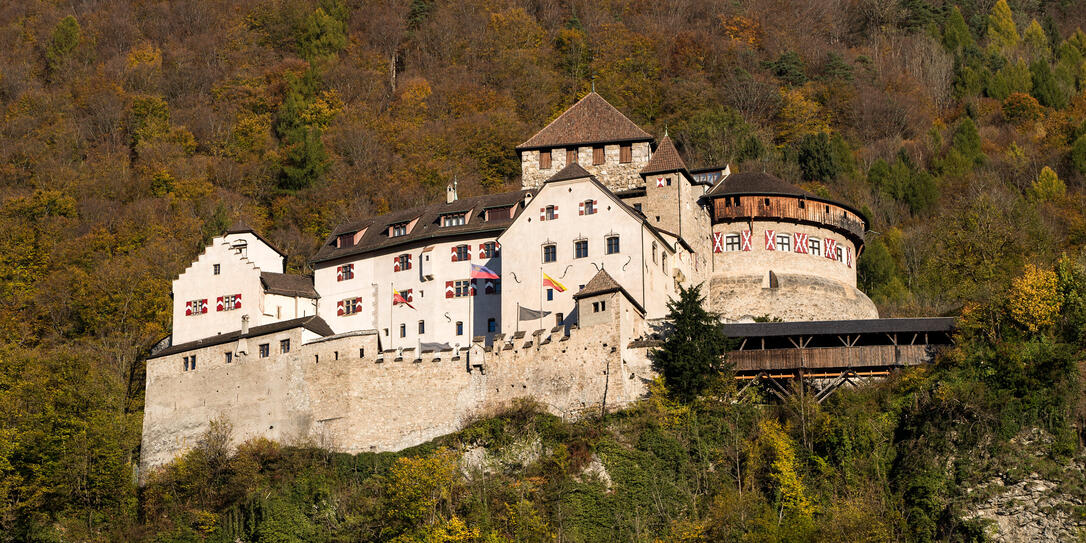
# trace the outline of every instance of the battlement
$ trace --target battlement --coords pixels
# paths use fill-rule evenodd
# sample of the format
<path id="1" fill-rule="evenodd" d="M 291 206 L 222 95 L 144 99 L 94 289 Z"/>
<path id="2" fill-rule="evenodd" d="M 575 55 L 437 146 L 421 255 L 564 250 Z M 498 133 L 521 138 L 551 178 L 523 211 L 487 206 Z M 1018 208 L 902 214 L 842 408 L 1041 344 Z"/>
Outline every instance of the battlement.
<path id="1" fill-rule="evenodd" d="M 515 399 L 530 397 L 558 416 L 573 418 L 586 411 L 616 408 L 642 397 L 653 375 L 645 347 L 635 342 L 649 330 L 636 307 L 620 299 L 623 295 L 615 291 L 607 317 L 588 327 L 561 327 L 476 338 L 467 348 L 381 350 L 375 329 L 318 337 L 302 326 L 183 350 L 171 350 L 148 361 L 142 470 L 154 469 L 192 447 L 213 420 L 224 419 L 232 425 L 234 445 L 259 436 L 285 442 L 308 442 L 333 450 L 350 453 L 399 450 L 460 429 L 466 421 L 511 404 Z M 185 370 L 185 358 L 195 359 L 195 369 Z M 249 351 L 238 355 L 239 345 Z"/>

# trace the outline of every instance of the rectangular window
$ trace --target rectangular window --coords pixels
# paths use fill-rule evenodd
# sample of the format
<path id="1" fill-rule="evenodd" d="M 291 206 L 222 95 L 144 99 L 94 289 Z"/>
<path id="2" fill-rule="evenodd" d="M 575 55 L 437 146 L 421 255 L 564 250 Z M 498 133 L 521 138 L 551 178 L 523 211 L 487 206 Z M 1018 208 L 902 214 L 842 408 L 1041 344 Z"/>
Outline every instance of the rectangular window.
<path id="1" fill-rule="evenodd" d="M 556 262 L 556 245 L 553 244 L 543 245 L 543 262 L 545 263 Z"/>
<path id="2" fill-rule="evenodd" d="M 442 218 L 442 227 L 457 226 L 462 225 L 466 223 L 466 214 L 461 213 L 459 214 L 454 214 L 444 215 Z"/>
<path id="3" fill-rule="evenodd" d="M 458 280 L 454 282 L 454 297 L 465 297 L 470 295 L 470 280 Z"/>
<path id="4" fill-rule="evenodd" d="M 556 219 L 556 210 L 554 205 L 545 207 L 545 220 L 552 220 Z"/>
<path id="5" fill-rule="evenodd" d="M 220 264 L 214 264 L 213 267 L 213 274 L 216 275 L 220 275 L 220 271 L 221 269 Z"/>
<path id="6" fill-rule="evenodd" d="M 418 322 L 418 332 L 420 335 L 425 333 L 425 322 L 421 320 L 419 321 Z"/>
<path id="7" fill-rule="evenodd" d="M 344 315 L 349 315 L 357 313 L 362 310 L 362 304 L 360 298 L 350 298 L 341 301 L 344 311 Z"/>
<path id="8" fill-rule="evenodd" d="M 610 236 L 606 238 L 606 254 L 616 254 L 620 252 L 620 240 L 619 236 Z"/>
<path id="9" fill-rule="evenodd" d="M 603 146 L 593 146 L 593 165 L 599 165 L 605 163 L 605 150 Z"/>
<path id="10" fill-rule="evenodd" d="M 409 270 L 411 266 L 410 257 L 408 254 L 402 254 L 397 257 L 397 262 L 400 271 L 404 271 Z"/>
<path id="11" fill-rule="evenodd" d="M 494 318 L 488 318 L 487 325 L 487 329 L 488 333 L 493 333 L 497 331 L 496 324 L 496 319 Z"/>
<path id="12" fill-rule="evenodd" d="M 400 332 L 400 337 L 402 338 L 406 337 L 406 325 L 405 323 L 401 323 L 399 327 Z"/>
<path id="13" fill-rule="evenodd" d="M 546 291 L 546 300 L 549 301 L 553 301 L 554 290 L 552 288 L 548 288 Z"/>
<path id="14" fill-rule="evenodd" d="M 285 339 L 280 341 L 280 351 L 282 354 L 289 353 L 290 349 L 290 339 Z"/>
<path id="15" fill-rule="evenodd" d="M 725 251 L 740 251 L 740 236 L 737 234 L 730 234 L 725 237 Z"/>
<path id="16" fill-rule="evenodd" d="M 588 200 L 583 203 L 584 215 L 590 215 L 596 213 L 595 204 L 595 200 Z"/>
<path id="17" fill-rule="evenodd" d="M 573 148 L 574 149 L 567 149 L 566 154 L 566 165 L 578 163 L 577 149 Z"/>
<path id="18" fill-rule="evenodd" d="M 354 246 L 354 233 L 346 233 L 338 236 L 337 243 L 338 248 L 346 248 Z"/>
<path id="19" fill-rule="evenodd" d="M 398 223 L 400 224 L 395 224 L 390 227 L 390 237 L 396 237 L 406 235 L 408 223 Z"/>
<path id="20" fill-rule="evenodd" d="M 606 301 L 601 301 L 597 302 L 593 302 L 593 312 L 601 312 L 606 310 Z"/>
<path id="21" fill-rule="evenodd" d="M 187 356 L 183 357 L 183 371 L 187 372 L 188 370 L 189 372 L 189 358 L 190 357 Z"/>
<path id="22" fill-rule="evenodd" d="M 228 351 L 224 353 L 225 357 L 225 363 L 228 364 L 232 363 L 233 355 L 232 351 Z"/>
<path id="23" fill-rule="evenodd" d="M 241 307 L 241 294 L 235 294 L 233 295 L 225 295 L 221 297 L 222 303 L 221 311 L 228 311 L 238 309 Z"/>
<path id="24" fill-rule="evenodd" d="M 562 313 L 556 313 L 555 316 L 555 324 L 556 326 L 560 326 L 563 324 L 564 320 L 564 314 Z"/>
<path id="25" fill-rule="evenodd" d="M 205 298 L 200 300 L 193 300 L 186 303 L 186 315 L 194 316 L 202 314 L 207 312 L 207 303 Z"/>
<path id="26" fill-rule="evenodd" d="M 842 261 L 842 249 L 839 247 L 835 247 L 835 260 L 840 261 Z"/>
<path id="27" fill-rule="evenodd" d="M 552 158 L 550 150 L 541 150 L 539 153 L 539 168 L 543 170 L 550 169 L 551 167 L 551 158 Z"/>
<path id="28" fill-rule="evenodd" d="M 457 321 L 455 326 L 456 330 L 456 335 L 458 336 L 463 335 L 464 331 L 464 329 L 463 322 L 459 321 Z"/>
<path id="29" fill-rule="evenodd" d="M 359 351 L 359 358 L 364 358 L 365 356 L 364 352 L 364 348 L 360 348 Z"/>
<path id="30" fill-rule="evenodd" d="M 791 251 L 791 235 L 787 234 L 778 234 L 776 237 L 776 245 L 778 251 Z"/>
<path id="31" fill-rule="evenodd" d="M 814 238 L 810 238 L 808 242 L 808 246 L 809 254 L 817 256 L 821 256 L 821 243 L 819 239 Z"/>
<path id="32" fill-rule="evenodd" d="M 622 144 L 620 147 L 620 163 L 627 163 L 632 162 L 632 144 Z"/>
<path id="33" fill-rule="evenodd" d="M 495 258 L 497 253 L 496 247 L 496 242 L 485 242 L 483 245 L 484 258 L 490 259 L 491 258 Z"/>
<path id="34" fill-rule="evenodd" d="M 672 178 L 668 177 L 667 179 L 666 177 L 666 186 L 671 186 L 672 184 Z"/>
<path id="35" fill-rule="evenodd" d="M 586 258 L 588 255 L 588 240 L 578 240 L 574 242 L 575 258 Z"/>
<path id="36" fill-rule="evenodd" d="M 468 245 L 458 245 L 456 248 L 456 258 L 458 262 L 461 261 L 470 260 L 470 249 Z"/>
<path id="37" fill-rule="evenodd" d="M 354 278 L 353 267 L 354 267 L 353 263 L 351 264 L 346 264 L 337 268 L 337 281 L 342 281 L 349 280 Z"/>
<path id="38" fill-rule="evenodd" d="M 267 343 L 259 345 L 259 358 L 266 358 L 270 356 L 270 344 Z"/>

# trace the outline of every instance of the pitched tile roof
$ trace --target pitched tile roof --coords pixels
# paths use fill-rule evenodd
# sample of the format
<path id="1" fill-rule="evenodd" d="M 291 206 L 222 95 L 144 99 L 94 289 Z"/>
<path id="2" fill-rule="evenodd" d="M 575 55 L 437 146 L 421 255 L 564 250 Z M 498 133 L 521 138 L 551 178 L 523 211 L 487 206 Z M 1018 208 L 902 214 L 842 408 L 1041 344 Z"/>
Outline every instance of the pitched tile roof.
<path id="1" fill-rule="evenodd" d="M 523 202 L 526 194 L 535 192 L 531 190 L 521 190 L 459 199 L 451 203 L 443 202 L 394 212 L 376 217 L 345 223 L 335 228 L 310 262 L 315 263 L 412 244 L 425 240 L 436 240 L 492 232 L 495 237 L 509 226 L 524 208 L 518 205 Z M 359 232 L 364 228 L 365 232 L 355 245 L 348 247 L 336 247 L 336 239 L 341 234 Z M 465 224 L 454 226 L 441 226 L 442 215 L 466 212 L 468 216 Z M 392 225 L 411 222 L 417 220 L 416 224 L 406 235 L 389 237 L 389 229 Z M 493 213 L 489 220 L 484 220 L 484 211 L 491 208 L 513 208 L 513 214 Z"/>
<path id="2" fill-rule="evenodd" d="M 522 144 L 516 147 L 518 151 L 530 149 L 574 146 L 595 144 L 640 141 L 651 141 L 653 137 L 639 127 L 595 92 L 591 92 Z"/>
<path id="3" fill-rule="evenodd" d="M 571 163 L 546 180 L 545 183 L 584 178 L 594 178 L 594 176 L 577 163 Z"/>
<path id="4" fill-rule="evenodd" d="M 593 277 L 580 291 L 574 294 L 573 298 L 578 300 L 583 298 L 616 292 L 620 292 L 637 308 L 643 313 L 645 309 L 604 269 L 600 269 Z"/>
<path id="5" fill-rule="evenodd" d="M 665 135 L 652 155 L 646 166 L 639 172 L 644 175 L 650 174 L 677 171 L 687 171 L 687 167 L 678 152 L 673 142 L 669 136 Z"/>
<path id="6" fill-rule="evenodd" d="M 313 279 L 309 276 L 295 275 L 262 271 L 260 279 L 266 293 L 295 297 L 302 297 L 314 299 L 319 297 L 313 286 Z"/>
<path id="7" fill-rule="evenodd" d="M 243 337 L 252 338 L 302 327 L 321 336 L 330 336 L 334 333 L 330 327 L 320 316 L 307 316 L 289 320 L 253 327 L 243 336 L 240 330 L 219 334 L 209 337 L 168 347 L 152 354 L 149 358 L 155 358 L 206 347 L 219 345 L 238 340 Z"/>
<path id="8" fill-rule="evenodd" d="M 795 186 L 767 173 L 755 172 L 745 172 L 741 173 L 734 173 L 726 177 L 707 193 L 711 197 L 729 195 L 786 195 L 822 199 L 815 194 Z"/>

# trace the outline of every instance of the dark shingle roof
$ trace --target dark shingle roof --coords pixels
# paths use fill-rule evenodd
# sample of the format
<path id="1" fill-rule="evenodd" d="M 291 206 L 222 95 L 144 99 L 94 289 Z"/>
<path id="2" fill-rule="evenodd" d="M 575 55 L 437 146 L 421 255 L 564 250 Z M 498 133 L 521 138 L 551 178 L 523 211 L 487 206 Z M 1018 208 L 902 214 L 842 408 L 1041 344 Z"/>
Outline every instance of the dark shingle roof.
<path id="1" fill-rule="evenodd" d="M 309 276 L 294 275 L 261 271 L 261 281 L 266 293 L 295 297 L 302 297 L 314 299 L 319 297 L 313 286 L 313 279 Z"/>
<path id="2" fill-rule="evenodd" d="M 464 198 L 450 203 L 444 202 L 398 211 L 372 218 L 345 223 L 335 229 L 313 258 L 311 262 L 316 263 L 416 243 L 423 240 L 439 239 L 490 232 L 496 235 L 505 230 L 523 209 L 517 205 L 524 201 L 525 195 L 534 191 L 522 190 Z M 443 227 L 440 223 L 441 216 L 452 213 L 468 213 L 468 221 L 462 225 Z M 336 247 L 336 238 L 342 234 L 356 232 L 363 230 L 367 231 L 352 247 Z M 407 235 L 390 237 L 388 232 L 391 225 L 414 221 L 419 220 Z M 494 213 L 490 220 L 484 220 L 483 210 L 501 207 L 512 208 L 516 211 L 511 215 L 503 213 Z"/>
<path id="3" fill-rule="evenodd" d="M 725 324 L 723 328 L 726 335 L 730 337 L 761 337 L 803 335 L 831 335 L 865 333 L 914 333 L 935 332 L 949 333 L 955 330 L 955 319 L 951 317 L 937 317 L 933 318 L 897 318 L 852 320 L 740 323 Z"/>
<path id="4" fill-rule="evenodd" d="M 330 336 L 334 333 L 327 323 L 321 318 L 317 316 L 307 316 L 254 327 L 249 330 L 248 334 L 242 335 L 240 330 L 238 330 L 168 347 L 156 353 L 149 358 L 157 358 L 191 350 L 224 344 L 243 338 L 251 338 L 284 331 L 300 327 L 304 328 L 322 336 Z"/>
<path id="5" fill-rule="evenodd" d="M 645 167 L 639 172 L 643 175 L 658 173 L 678 171 L 686 171 L 687 167 L 679 154 L 670 137 L 665 135 Z"/>
<path id="6" fill-rule="evenodd" d="M 516 148 L 518 151 L 530 149 L 574 146 L 595 144 L 640 141 L 651 141 L 653 137 L 639 127 L 595 92 L 591 92 L 530 138 Z"/>
<path id="7" fill-rule="evenodd" d="M 601 269 L 581 290 L 574 295 L 575 299 L 607 293 L 617 291 L 622 288 L 606 270 Z"/>
<path id="8" fill-rule="evenodd" d="M 576 179 L 587 178 L 594 178 L 594 176 L 577 163 L 571 163 L 546 180 L 545 182 L 553 182 Z"/>
<path id="9" fill-rule="evenodd" d="M 573 298 L 578 299 L 616 292 L 620 292 L 640 311 L 644 313 L 643 307 L 604 269 L 600 269 L 597 273 L 580 291 L 574 294 Z"/>
<path id="10" fill-rule="evenodd" d="M 767 173 L 753 172 L 745 172 L 743 173 L 734 173 L 725 178 L 707 194 L 711 197 L 726 195 L 783 195 L 815 198 L 822 199 L 815 194 L 797 187 Z"/>

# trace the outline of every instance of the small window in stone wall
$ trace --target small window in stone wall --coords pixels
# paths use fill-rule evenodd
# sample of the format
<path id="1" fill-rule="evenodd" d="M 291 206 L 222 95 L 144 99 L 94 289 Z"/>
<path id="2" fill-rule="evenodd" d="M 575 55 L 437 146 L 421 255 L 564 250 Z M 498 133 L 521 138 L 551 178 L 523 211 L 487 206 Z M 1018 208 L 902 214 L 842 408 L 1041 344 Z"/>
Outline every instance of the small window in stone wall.
<path id="1" fill-rule="evenodd" d="M 259 345 L 259 358 L 266 358 L 270 356 L 270 344 L 267 343 Z"/>
<path id="2" fill-rule="evenodd" d="M 620 163 L 627 163 L 632 162 L 632 144 L 624 144 L 620 146 Z"/>
<path id="3" fill-rule="evenodd" d="M 791 236 L 788 234 L 777 234 L 776 239 L 777 251 L 786 251 L 786 252 L 791 250 Z"/>
<path id="4" fill-rule="evenodd" d="M 566 154 L 566 165 L 578 163 L 577 148 L 573 148 L 574 149 L 567 149 Z"/>
<path id="5" fill-rule="evenodd" d="M 285 339 L 280 341 L 280 351 L 283 355 L 290 352 L 290 339 Z"/>
<path id="6" fill-rule="evenodd" d="M 224 353 L 225 357 L 225 363 L 229 364 L 232 363 L 233 355 L 232 351 L 228 351 Z"/>
<path id="7" fill-rule="evenodd" d="M 593 165 L 599 165 L 605 163 L 605 154 L 603 146 L 593 146 Z"/>
<path id="8" fill-rule="evenodd" d="M 544 170 L 552 168 L 552 159 L 551 150 L 541 150 L 539 153 L 539 168 Z"/>
<path id="9" fill-rule="evenodd" d="M 730 252 L 731 251 L 740 251 L 740 236 L 737 234 L 730 234 L 725 237 L 725 250 Z"/>
<path id="10" fill-rule="evenodd" d="M 819 239 L 815 238 L 810 238 L 808 242 L 808 246 L 809 254 L 817 256 L 821 256 L 821 243 Z"/>

